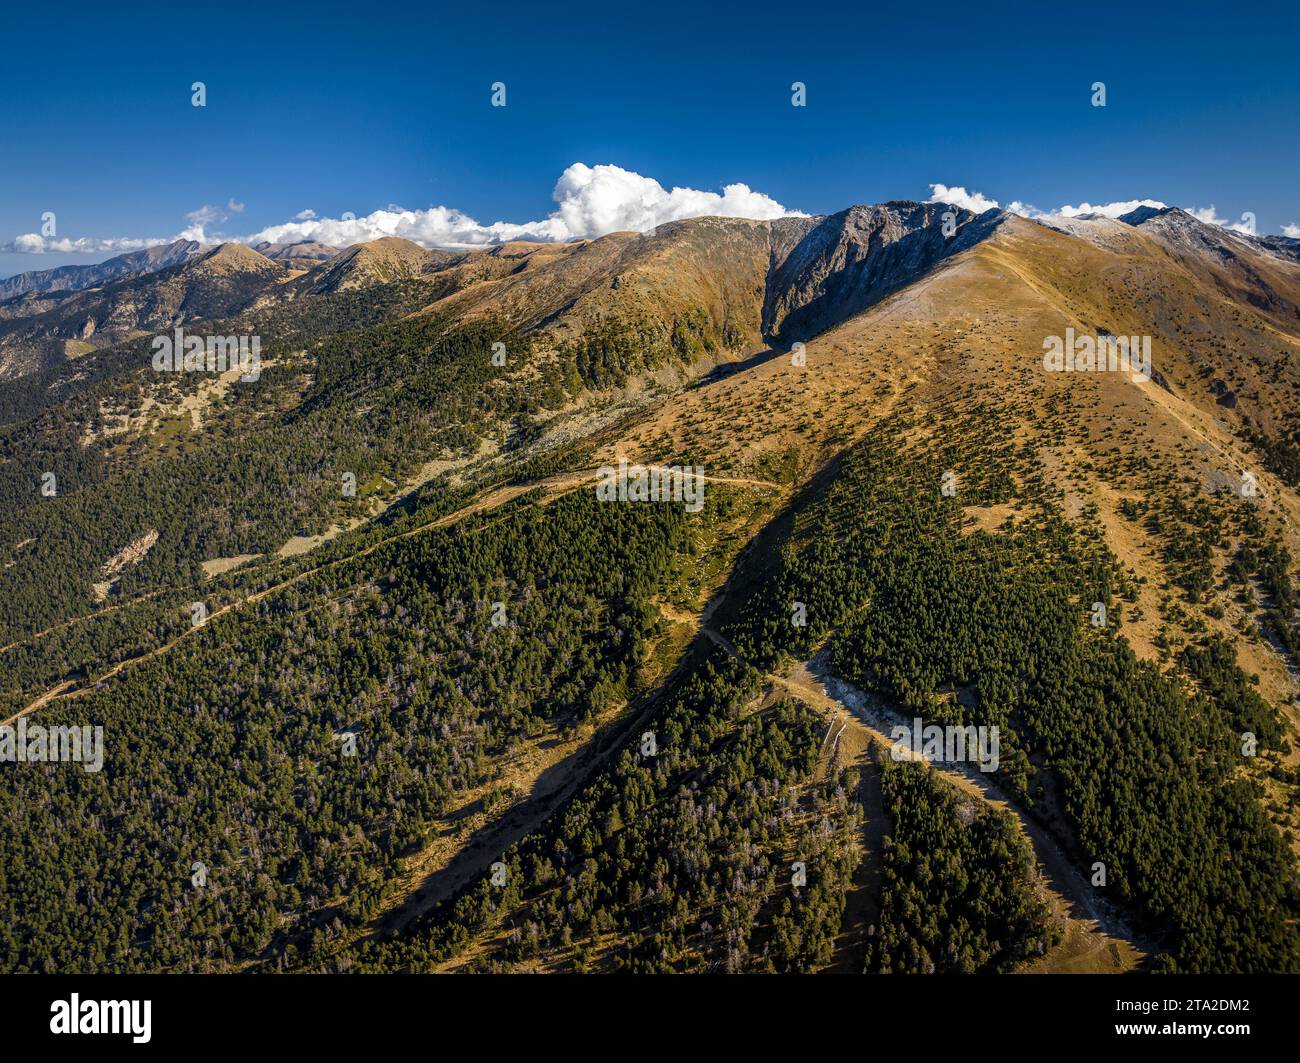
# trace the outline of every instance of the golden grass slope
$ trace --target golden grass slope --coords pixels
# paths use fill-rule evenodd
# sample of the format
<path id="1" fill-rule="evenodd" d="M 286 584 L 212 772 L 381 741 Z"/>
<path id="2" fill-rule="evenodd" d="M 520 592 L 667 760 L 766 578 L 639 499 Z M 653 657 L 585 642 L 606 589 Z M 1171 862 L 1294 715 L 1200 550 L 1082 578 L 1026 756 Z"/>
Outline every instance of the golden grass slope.
<path id="1" fill-rule="evenodd" d="M 1161 241 L 1136 229 L 1112 229 L 1114 246 L 1106 247 L 1013 216 L 991 237 L 885 301 L 807 343 L 806 365 L 796 366 L 788 353 L 768 353 L 734 374 L 702 383 L 639 413 L 600 449 L 601 459 L 667 460 L 684 453 L 706 454 L 718 471 L 751 472 L 782 464 L 807 477 L 901 403 L 915 410 L 958 411 L 985 402 L 998 410 L 1019 441 L 1034 450 L 1069 516 L 1095 531 L 1142 584 L 1138 608 L 1144 619 L 1124 625 L 1126 634 L 1142 656 L 1159 657 L 1161 600 L 1172 597 L 1158 548 L 1137 524 L 1118 515 L 1121 500 L 1178 484 L 1206 492 L 1233 488 L 1249 470 L 1259 483 L 1254 503 L 1265 527 L 1300 556 L 1300 498 L 1264 468 L 1260 456 L 1236 435 L 1244 417 L 1272 430 L 1298 405 L 1300 327 L 1227 295 L 1220 277 L 1174 259 Z M 1167 383 L 1135 383 L 1127 373 L 1048 373 L 1043 366 L 1043 341 L 1072 327 L 1079 332 L 1151 335 L 1154 366 Z M 1243 611 L 1222 594 L 1223 619 L 1201 615 L 1208 627 L 1236 639 L 1244 670 L 1261 676 L 1261 694 L 1288 710 L 1298 688 L 1283 659 L 1261 637 L 1238 637 Z M 1263 263 L 1282 292 L 1300 294 L 1300 271 L 1282 262 Z M 1207 382 L 1215 376 L 1229 382 L 1242 398 L 1234 410 L 1221 406 Z M 1124 458 L 1144 459 L 1148 470 L 1137 476 Z M 1228 557 L 1220 551 L 1215 560 L 1220 573 Z"/>

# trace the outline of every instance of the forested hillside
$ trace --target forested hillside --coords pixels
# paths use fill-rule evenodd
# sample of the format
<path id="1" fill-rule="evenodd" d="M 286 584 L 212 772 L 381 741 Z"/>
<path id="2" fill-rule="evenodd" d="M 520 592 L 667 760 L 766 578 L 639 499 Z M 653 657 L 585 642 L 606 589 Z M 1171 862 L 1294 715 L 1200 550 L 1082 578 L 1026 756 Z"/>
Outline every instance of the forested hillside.
<path id="1" fill-rule="evenodd" d="M 680 514 L 668 508 L 599 506 L 584 492 L 540 509 L 528 505 L 393 542 L 366 556 L 302 580 L 244 613 L 212 619 L 179 651 L 147 660 L 83 699 L 42 710 L 47 726 L 90 715 L 103 725 L 112 753 L 102 773 L 67 772 L 57 765 L 6 774 L 4 819 L 15 826 L 0 841 L 0 897 L 5 909 L 0 966 L 10 970 L 119 970 L 222 967 L 272 955 L 327 918 L 365 919 L 389 884 L 395 860 L 425 838 L 435 817 L 492 771 L 498 759 L 545 724 L 570 726 L 631 695 L 643 646 L 655 627 L 646 599 L 683 542 Z M 203 888 L 190 882 L 196 861 L 207 867 Z"/>
<path id="2" fill-rule="evenodd" d="M 1300 278 L 1292 260 L 1169 214 L 1041 225 L 997 211 L 975 214 L 895 202 L 820 218 L 694 219 L 593 240 L 442 254 L 402 241 L 358 246 L 300 269 L 252 261 L 267 288 L 230 283 L 212 316 L 186 317 L 188 332 L 261 337 L 260 375 L 154 372 L 143 327 L 0 388 L 0 727 L 102 726 L 103 768 L 3 759 L 0 775 L 0 971 L 412 971 L 1002 973 L 1027 970 L 1299 971 L 1300 742 L 1297 735 L 1295 426 L 1284 411 L 1300 388 L 1290 317 Z M 1045 372 L 1041 342 L 1068 329 L 1126 335 L 1149 326 L 1157 345 L 1153 377 Z M 997 735 L 997 761 L 893 755 L 891 729 L 917 721 Z M 51 297 L 68 307 L 175 295 L 198 260 Z M 697 499 L 597 492 L 617 472 L 690 478 Z"/>
<path id="3" fill-rule="evenodd" d="M 1067 834 L 1081 866 L 1103 865 L 1110 895 L 1136 907 L 1169 942 L 1168 966 L 1191 970 L 1267 970 L 1297 966 L 1296 886 L 1284 840 L 1257 803 L 1263 791 L 1246 755 L 1284 741 L 1275 710 L 1251 690 L 1228 645 L 1213 639 L 1183 651 L 1184 676 L 1200 679 L 1199 688 L 1137 659 L 1121 633 L 1116 602 L 1125 592 L 1123 572 L 1106 550 L 1061 519 L 1033 463 L 999 440 L 996 417 L 987 412 L 943 417 L 942 443 L 910 454 L 900 447 L 901 434 L 918 427 L 906 421 L 883 425 L 846 456 L 839 476 L 797 525 L 777 573 L 731 632 L 742 653 L 773 664 L 786 653 L 803 659 L 824 643 L 837 673 L 882 696 L 909 716 L 1002 729 L 1001 774 L 1009 790 Z M 1013 506 L 1000 531 L 963 533 L 963 507 Z M 1090 623 L 1094 602 L 1110 603 L 1113 620 L 1100 628 Z M 950 469 L 965 477 L 959 493 L 945 497 L 942 476 Z M 794 602 L 806 604 L 807 626 L 791 623 Z"/>

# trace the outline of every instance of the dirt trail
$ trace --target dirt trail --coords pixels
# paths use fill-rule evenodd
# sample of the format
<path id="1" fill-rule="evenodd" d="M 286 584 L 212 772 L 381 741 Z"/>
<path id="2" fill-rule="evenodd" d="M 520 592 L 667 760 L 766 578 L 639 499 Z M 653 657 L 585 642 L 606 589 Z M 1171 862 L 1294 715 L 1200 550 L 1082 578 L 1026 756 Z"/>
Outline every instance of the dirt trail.
<path id="1" fill-rule="evenodd" d="M 143 654 L 119 662 L 104 673 L 77 686 L 74 680 L 66 680 L 44 692 L 18 712 L 0 722 L 0 726 L 7 725 L 55 700 L 82 696 L 130 667 L 164 654 L 217 618 L 262 600 L 322 572 L 367 556 L 394 542 L 450 526 L 478 513 L 498 508 L 530 491 L 540 488 L 548 492 L 541 504 L 548 504 L 598 478 L 600 469 L 586 469 L 550 476 L 524 484 L 512 484 L 493 489 L 463 508 L 415 528 L 385 538 L 349 555 L 303 571 L 278 583 L 224 606 L 210 614 L 202 624 L 188 628 L 169 642 Z M 705 482 L 783 490 L 782 485 L 764 480 L 703 475 Z M 78 620 L 73 620 L 47 630 L 53 632 Z M 663 470 L 664 466 L 649 464 L 645 468 Z M 104 610 L 91 617 L 112 611 Z"/>
<path id="2" fill-rule="evenodd" d="M 1141 963 L 1149 948 L 1140 944 L 1119 917 L 1092 889 L 1044 828 L 1020 810 L 985 772 L 966 772 L 953 765 L 930 762 L 930 766 L 955 787 L 989 805 L 1011 814 L 1032 846 L 1053 897 L 1052 907 L 1066 922 L 1066 939 L 1071 951 L 1068 963 L 1072 969 L 1103 971 L 1129 970 Z M 840 730 L 843 724 L 890 748 L 894 745 L 888 729 L 903 721 L 861 691 L 830 675 L 820 657 L 791 667 L 785 675 L 766 673 L 769 680 L 785 688 L 828 716 L 831 729 Z M 733 644 L 712 628 L 704 625 L 703 632 L 729 655 L 743 661 Z"/>
<path id="3" fill-rule="evenodd" d="M 831 963 L 823 972 L 833 974 L 863 974 L 870 938 L 868 930 L 879 924 L 883 879 L 883 859 L 888 822 L 884 809 L 880 772 L 869 743 L 853 741 L 856 737 L 847 722 L 839 725 L 843 730 L 843 747 L 861 746 L 854 756 L 842 758 L 857 767 L 861 776 L 858 796 L 864 812 L 861 834 L 862 858 L 855 869 L 845 900 L 844 912 Z"/>
<path id="4" fill-rule="evenodd" d="M 14 641 L 4 646 L 0 646 L 0 655 L 26 642 L 37 641 L 46 636 L 73 626 L 84 621 L 98 619 L 109 614 L 158 596 L 159 591 L 152 591 L 122 602 L 119 604 L 66 620 L 43 630 Z"/>
<path id="5" fill-rule="evenodd" d="M 567 741 L 556 741 L 547 749 L 536 753 L 517 770 L 493 779 L 483 790 L 509 782 L 528 793 L 497 818 L 477 827 L 452 828 L 414 860 L 409 880 L 413 884 L 405 897 L 372 923 L 371 930 L 401 933 L 416 919 L 472 881 L 483 876 L 510 846 L 536 830 L 616 753 L 623 748 L 623 741 L 651 718 L 659 692 L 672 680 L 667 680 L 645 696 L 604 714 L 596 725 Z M 457 966 L 465 960 L 463 953 L 447 961 L 448 966 Z M 455 815 L 463 816 L 471 807 L 463 806 Z"/>
<path id="6" fill-rule="evenodd" d="M 411 886 L 404 899 L 376 919 L 370 929 L 401 933 L 417 918 L 476 878 L 481 877 L 507 847 L 535 830 L 622 746 L 622 741 L 649 720 L 661 695 L 694 659 L 694 651 L 688 647 L 669 674 L 633 703 L 603 715 L 595 727 L 566 742 L 555 741 L 548 755 L 527 757 L 510 781 L 528 793 L 501 816 L 475 829 L 453 829 L 418 856 L 411 866 Z M 675 622 L 688 623 L 698 632 L 701 623 L 706 623 L 721 599 L 715 595 L 701 613 L 694 613 L 660 602 L 662 614 Z M 763 479 L 704 477 L 707 481 L 785 491 L 783 486 Z M 475 945 L 442 963 L 438 971 L 461 968 L 477 954 Z M 579 484 L 596 475 L 596 471 L 573 475 Z"/>
<path id="7" fill-rule="evenodd" d="M 383 539 L 352 554 L 303 571 L 282 581 L 215 610 L 200 624 L 187 629 L 167 643 L 143 654 L 119 662 L 107 671 L 76 688 L 75 681 L 67 680 L 45 692 L 17 713 L 0 723 L 7 724 L 42 707 L 56 698 L 70 698 L 83 695 L 102 683 L 115 677 L 127 668 L 166 653 L 219 617 L 260 601 L 324 571 L 369 555 L 393 542 L 448 526 L 483 511 L 500 507 L 536 487 L 562 487 L 559 493 L 547 498 L 547 502 L 581 484 L 583 474 L 575 473 L 552 477 L 526 485 L 511 485 L 493 490 L 461 509 L 415 528 Z"/>
<path id="8" fill-rule="evenodd" d="M 553 728 L 536 740 L 529 740 L 522 755 L 503 765 L 499 774 L 466 794 L 455 809 L 441 819 L 445 826 L 431 843 L 406 863 L 405 888 L 398 891 L 394 901 L 371 922 L 370 931 L 403 932 L 410 923 L 485 871 L 510 845 L 534 830 L 620 745 L 619 739 L 635 727 L 645 710 L 625 703 L 603 712 L 594 723 L 583 725 L 575 735 L 565 737 Z M 482 809 L 485 795 L 502 787 L 524 795 L 494 819 Z"/>
<path id="9" fill-rule="evenodd" d="M 1137 943 L 1131 930 L 1077 870 L 1046 830 L 1017 806 L 1000 788 L 991 774 L 978 771 L 974 766 L 927 761 L 949 784 L 993 807 L 1011 814 L 1032 847 L 1049 889 L 1057 896 L 1056 908 L 1088 937 L 1089 954 L 1105 952 L 1116 960 L 1112 967 L 1133 967 L 1149 950 Z M 830 675 L 821 656 L 811 661 L 793 666 L 786 675 L 771 677 L 797 694 L 817 702 L 830 711 L 841 711 L 888 748 L 895 745 L 888 730 L 904 721 L 865 693 Z M 907 751 L 910 759 L 921 759 Z"/>

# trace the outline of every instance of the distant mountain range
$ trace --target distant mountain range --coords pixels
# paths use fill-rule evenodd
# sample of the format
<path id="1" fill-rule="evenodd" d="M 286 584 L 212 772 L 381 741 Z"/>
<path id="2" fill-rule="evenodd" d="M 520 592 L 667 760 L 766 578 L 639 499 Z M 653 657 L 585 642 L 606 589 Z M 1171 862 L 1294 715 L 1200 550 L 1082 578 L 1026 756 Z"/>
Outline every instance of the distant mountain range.
<path id="1" fill-rule="evenodd" d="M 277 243 L 263 242 L 253 245 L 253 249 L 273 260 L 295 265 L 302 263 L 313 263 L 327 260 L 339 254 L 340 249 L 329 245 L 313 241 L 303 241 L 294 243 Z"/>
<path id="2" fill-rule="evenodd" d="M 31 292 L 41 293 L 71 291 L 98 286 L 111 281 L 157 271 L 179 263 L 208 249 L 208 246 L 194 241 L 178 240 L 168 244 L 159 245 L 117 256 L 96 264 L 84 265 L 67 265 L 44 271 L 28 271 L 0 281 L 0 303 Z"/>
<path id="3" fill-rule="evenodd" d="M 119 256 L 99 264 L 25 273 L 0 283 L 0 380 L 22 375 L 148 330 L 164 330 L 186 322 L 229 315 L 277 301 L 347 291 L 442 273 L 449 292 L 478 280 L 499 279 L 531 263 L 567 254 L 587 243 L 563 245 L 509 244 L 488 250 L 458 253 L 427 249 L 395 236 L 340 249 L 316 242 L 207 245 L 184 240 Z M 996 228 L 1009 215 L 1000 211 L 988 211 L 973 228 L 969 211 L 957 210 L 965 229 L 955 241 L 943 235 L 938 219 L 952 207 L 896 201 L 878 206 L 856 206 L 833 216 L 764 223 L 780 261 L 766 280 L 761 333 L 770 337 L 791 331 L 817 332 L 854 313 Z M 1300 240 L 1279 236 L 1252 236 L 1203 223 L 1181 209 L 1142 207 L 1114 221 L 1095 214 L 1043 223 L 1097 242 L 1106 227 L 1118 224 L 1158 234 L 1179 250 L 1210 254 L 1220 263 L 1245 262 L 1254 251 L 1300 263 Z M 605 248 L 622 244 L 629 234 L 612 234 L 594 245 Z M 745 223 L 720 218 L 720 227 L 743 228 Z M 799 239 L 783 253 L 782 245 L 796 235 Z"/>

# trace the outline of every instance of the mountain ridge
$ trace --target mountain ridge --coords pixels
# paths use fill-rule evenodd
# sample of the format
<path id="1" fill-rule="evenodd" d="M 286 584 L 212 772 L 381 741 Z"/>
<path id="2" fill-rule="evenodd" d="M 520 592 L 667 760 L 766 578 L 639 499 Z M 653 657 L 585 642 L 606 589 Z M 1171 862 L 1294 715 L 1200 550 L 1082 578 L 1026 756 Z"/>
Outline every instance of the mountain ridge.
<path id="1" fill-rule="evenodd" d="M 126 736 L 101 814 L 128 810 L 115 846 L 66 845 L 4 895 L 12 925 L 37 925 L 36 936 L 0 939 L 13 964 L 69 964 L 86 945 L 57 929 L 107 902 L 125 931 L 92 953 L 95 966 L 217 969 L 821 969 L 843 947 L 856 969 L 1291 969 L 1296 963 L 1293 897 L 1300 644 L 1291 557 L 1300 556 L 1300 321 L 1300 268 L 1187 216 L 1037 220 L 903 201 L 775 222 L 703 217 L 562 246 L 517 244 L 432 259 L 400 240 L 352 253 L 334 291 L 295 293 L 303 278 L 248 248 L 222 247 L 165 275 L 59 299 L 80 313 L 113 302 L 140 322 L 223 308 L 193 329 L 261 336 L 265 370 L 255 382 L 216 373 L 154 373 L 145 332 L 0 388 L 1 713 L 55 720 L 72 705 Z M 926 834 L 921 819 L 962 841 L 991 826 L 978 789 L 933 804 L 922 786 L 892 790 L 923 804 L 879 889 L 878 945 L 845 937 L 841 906 L 861 849 L 898 830 L 860 780 L 904 768 L 873 762 L 860 718 L 876 699 L 898 717 L 1001 729 L 1000 794 L 1043 827 L 1035 849 L 1077 872 L 1086 909 L 1095 860 L 1112 872 L 1104 936 L 1081 917 L 948 906 L 946 882 L 909 874 L 902 850 L 981 876 L 993 895 L 1043 899 L 1033 854 L 989 859 Z M 0 853 L 42 854 L 56 824 L 79 842 L 99 830 L 96 816 L 66 816 L 69 774 L 26 774 Z M 109 887 L 129 872 L 165 896 L 179 841 L 258 862 L 212 880 L 213 906 L 154 904 Z M 595 483 L 623 465 L 703 471 L 707 505 L 603 505 Z M 1153 379 L 1099 367 L 1056 371 L 1043 357 L 1049 341 L 1125 335 L 1150 341 Z M 64 860 L 90 853 L 97 899 L 60 892 Z M 796 909 L 783 891 L 793 850 L 810 870 L 808 900 Z M 338 772 L 338 736 L 358 737 L 360 774 Z M 351 839 L 344 862 L 301 860 L 340 836 Z M 499 860 L 519 888 L 489 889 L 488 864 Z M 221 831 L 255 806 L 259 814 L 232 846 Z M 1236 754 L 1244 731 L 1260 739 L 1259 757 Z M 942 927 L 907 916 L 918 896 Z M 949 950 L 950 932 L 988 944 Z M 228 750 L 254 769 L 231 777 Z M 195 798 L 223 817 L 192 816 Z"/>
<path id="2" fill-rule="evenodd" d="M 43 293 L 78 290 L 98 286 L 113 280 L 157 271 L 204 252 L 211 246 L 197 241 L 181 239 L 112 257 L 100 263 L 84 265 L 66 265 L 43 271 L 28 271 L 0 281 L 0 303 L 30 292 Z"/>

